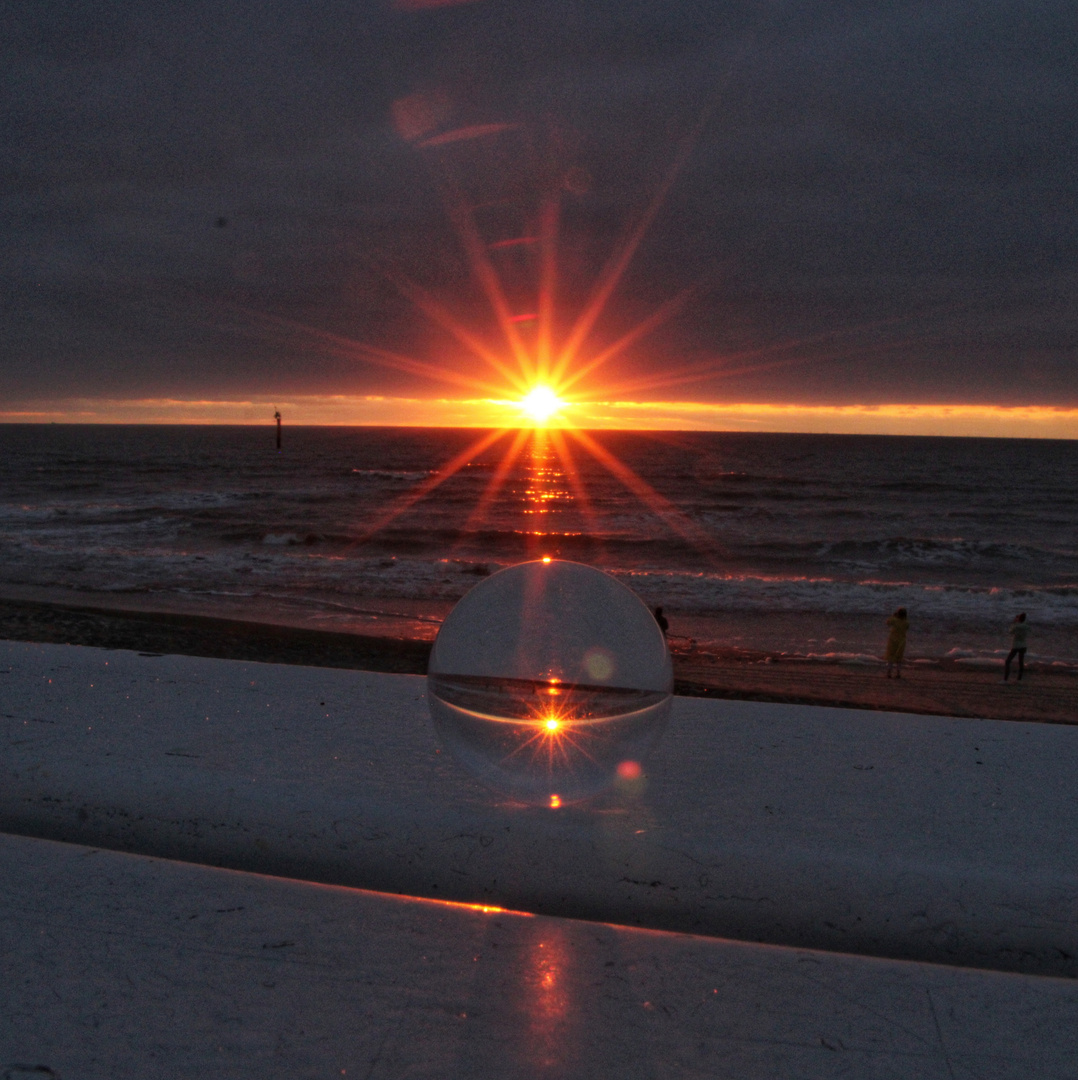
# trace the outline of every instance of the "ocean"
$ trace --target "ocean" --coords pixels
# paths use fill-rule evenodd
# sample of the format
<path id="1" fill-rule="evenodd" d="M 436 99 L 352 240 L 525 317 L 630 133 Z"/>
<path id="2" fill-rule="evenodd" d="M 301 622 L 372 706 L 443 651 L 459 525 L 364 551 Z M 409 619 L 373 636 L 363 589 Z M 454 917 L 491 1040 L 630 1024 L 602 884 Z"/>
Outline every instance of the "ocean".
<path id="1" fill-rule="evenodd" d="M 995 662 L 1008 645 L 1007 625 L 1022 610 L 1033 627 L 1029 654 L 1042 664 L 1078 667 L 1078 442 L 738 433 L 592 432 L 590 446 L 570 436 L 510 433 L 470 456 L 466 450 L 486 434 L 475 430 L 286 427 L 280 454 L 272 427 L 197 427 L 10 425 L 0 427 L 0 594 L 227 616 L 359 632 L 432 637 L 451 605 L 483 576 L 522 560 L 548 555 L 589 563 L 614 574 L 652 606 L 664 605 L 675 646 L 849 663 L 874 663 L 882 650 L 886 616 L 900 605 L 910 609 L 910 654 L 926 663 L 946 657 L 975 665 Z M 462 466 L 445 479 L 442 471 L 457 458 Z"/>

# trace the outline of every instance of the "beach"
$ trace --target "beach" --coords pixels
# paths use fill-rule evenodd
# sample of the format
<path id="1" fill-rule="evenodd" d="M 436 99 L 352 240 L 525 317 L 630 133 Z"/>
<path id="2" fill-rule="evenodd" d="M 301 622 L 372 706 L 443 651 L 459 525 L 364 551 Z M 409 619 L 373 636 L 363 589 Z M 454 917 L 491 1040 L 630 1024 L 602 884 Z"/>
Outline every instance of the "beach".
<path id="1" fill-rule="evenodd" d="M 1071 668 L 1033 667 L 1022 682 L 1002 683 L 999 665 L 969 666 L 956 659 L 915 660 L 905 667 L 902 680 L 886 680 L 882 664 L 811 660 L 738 650 L 705 649 L 677 637 L 672 641 L 676 693 L 685 696 L 815 705 L 959 717 L 1071 724 L 1078 723 L 1078 678 Z M 432 633 L 425 639 L 373 633 L 364 635 L 194 614 L 9 598 L 0 600 L 0 639 L 68 644 L 156 653 L 409 674 L 425 674 Z"/>
<path id="2" fill-rule="evenodd" d="M 541 431 L 511 463 L 498 443 L 453 472 L 445 465 L 468 454 L 477 433 L 451 429 L 295 429 L 280 456 L 257 428 L 0 426 L 0 597 L 198 615 L 381 637 L 429 639 L 452 606 L 479 581 L 503 568 L 543 556 L 585 563 L 611 574 L 649 605 L 666 608 L 674 640 L 695 639 L 698 651 L 857 665 L 882 653 L 886 617 L 900 606 L 910 611 L 909 659 L 945 659 L 971 666 L 996 664 L 1009 646 L 1007 627 L 1020 611 L 1032 626 L 1029 660 L 1078 668 L 1078 583 L 1076 567 L 1078 444 L 1006 440 L 854 438 L 706 433 L 603 433 L 604 447 L 635 479 L 636 493 L 593 461 L 566 472 Z"/>
<path id="3" fill-rule="evenodd" d="M 278 663 L 422 674 L 441 622 L 467 591 L 497 571 L 540 556 L 583 562 L 611 574 L 650 606 L 665 608 L 679 694 L 995 719 L 1074 723 L 1078 668 L 1078 580 L 1075 576 L 1078 444 L 1062 442 L 682 433 L 602 433 L 606 450 L 637 478 L 635 493 L 592 460 L 567 471 L 546 435 L 536 431 L 516 460 L 507 460 L 500 444 L 475 452 L 464 467 L 442 473 L 447 461 L 467 458 L 477 433 L 463 430 L 294 428 L 279 456 L 258 428 L 0 426 L 0 635 L 16 639 Z M 889 613 L 907 607 L 911 626 L 902 680 L 886 680 L 881 662 Z M 1027 611 L 1032 634 L 1023 684 L 1000 685 L 1010 623 Z"/>

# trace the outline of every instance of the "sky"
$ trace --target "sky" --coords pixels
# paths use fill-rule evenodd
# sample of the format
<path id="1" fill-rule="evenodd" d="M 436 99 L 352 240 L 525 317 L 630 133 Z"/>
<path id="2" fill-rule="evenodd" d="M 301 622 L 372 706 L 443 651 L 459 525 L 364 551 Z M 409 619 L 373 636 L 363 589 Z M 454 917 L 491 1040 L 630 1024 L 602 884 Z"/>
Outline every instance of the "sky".
<path id="1" fill-rule="evenodd" d="M 172 1 L 0 0 L 0 217 L 0 420 L 262 422 L 277 406 L 294 422 L 510 424 L 545 340 L 570 406 L 563 415 L 578 425 L 1078 436 L 1078 27 L 1072 0 L 888 3 L 666 0 L 309 0 Z"/>

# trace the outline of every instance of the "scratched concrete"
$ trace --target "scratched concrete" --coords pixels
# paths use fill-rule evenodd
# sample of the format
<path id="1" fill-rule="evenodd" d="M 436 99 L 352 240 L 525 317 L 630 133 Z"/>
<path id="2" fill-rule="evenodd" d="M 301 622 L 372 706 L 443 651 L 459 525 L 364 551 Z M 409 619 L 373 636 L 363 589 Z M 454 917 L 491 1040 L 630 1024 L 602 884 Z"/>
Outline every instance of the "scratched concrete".
<path id="1" fill-rule="evenodd" d="M 316 1078 L 511 1080 L 518 1078 L 772 1080 L 777 1077 L 804 1080 L 1074 1080 L 1078 1058 L 1078 982 L 840 955 L 468 908 L 151 859 L 32 839 L 0 836 L 0 1075 L 11 1080 L 138 1080 Z"/>
<path id="2" fill-rule="evenodd" d="M 419 678 L 19 643 L 0 643 L 0 830 L 299 878 L 772 943 L 1055 975 L 1078 976 L 1077 728 L 679 698 L 667 733 L 644 778 L 594 805 L 551 812 L 506 805 L 474 784 L 436 747 Z"/>

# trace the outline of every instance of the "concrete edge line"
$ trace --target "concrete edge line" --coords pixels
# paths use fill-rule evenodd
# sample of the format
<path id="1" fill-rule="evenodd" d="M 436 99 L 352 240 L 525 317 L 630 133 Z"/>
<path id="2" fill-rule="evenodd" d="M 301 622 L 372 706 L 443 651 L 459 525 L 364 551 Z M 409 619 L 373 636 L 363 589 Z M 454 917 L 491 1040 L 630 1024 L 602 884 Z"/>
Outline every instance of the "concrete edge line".
<path id="1" fill-rule="evenodd" d="M 0 796 L 0 831 L 206 865 L 413 896 L 485 904 L 555 916 L 862 955 L 1060 977 L 1078 978 L 1078 874 L 1050 880 L 1019 880 L 972 866 L 902 865 L 886 859 L 856 862 L 833 852 L 730 849 L 717 853 L 678 849 L 643 838 L 611 836 L 572 821 L 525 815 L 511 823 L 438 806 L 401 808 L 312 791 L 309 785 L 280 782 L 244 784 L 231 777 L 159 768 L 136 776 L 94 774 L 43 781 L 8 777 Z"/>

